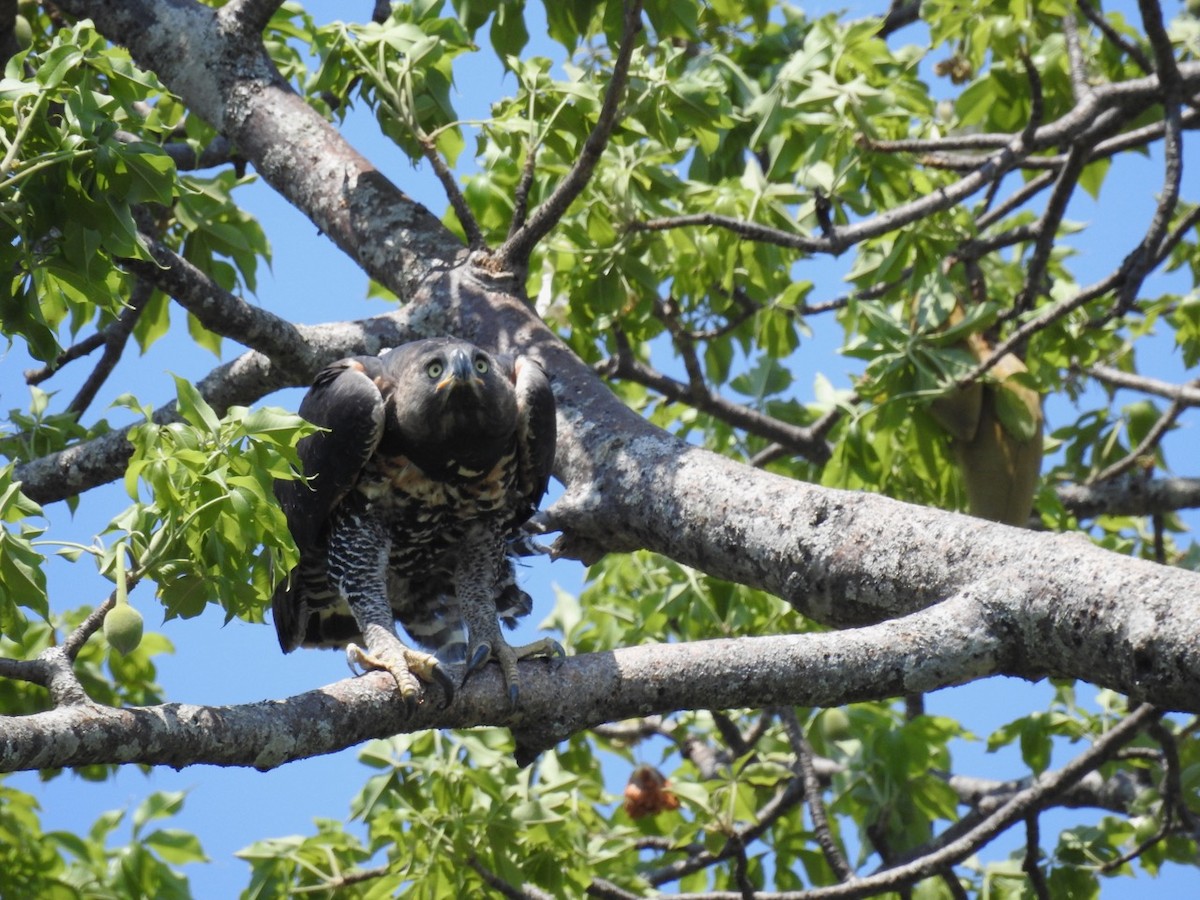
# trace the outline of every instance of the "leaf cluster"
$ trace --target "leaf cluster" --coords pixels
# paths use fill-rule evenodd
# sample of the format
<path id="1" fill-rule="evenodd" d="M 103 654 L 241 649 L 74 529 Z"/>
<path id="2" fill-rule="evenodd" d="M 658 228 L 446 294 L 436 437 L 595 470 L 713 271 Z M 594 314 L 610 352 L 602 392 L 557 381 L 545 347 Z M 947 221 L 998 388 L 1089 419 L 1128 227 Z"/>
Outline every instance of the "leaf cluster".
<path id="1" fill-rule="evenodd" d="M 37 897 L 52 900 L 105 900 L 109 898 L 150 896 L 182 900 L 191 896 L 187 878 L 176 867 L 208 860 L 195 836 L 175 827 L 151 827 L 153 823 L 175 816 L 183 806 L 184 794 L 157 792 L 150 795 L 127 817 L 131 835 L 127 843 L 109 847 L 116 831 L 126 823 L 127 810 L 115 810 L 102 814 L 86 832 L 81 826 L 79 832 L 43 831 L 35 799 L 0 783 L 0 893 L 7 897 Z"/>
<path id="2" fill-rule="evenodd" d="M 127 545 L 137 563 L 139 573 L 154 580 L 168 618 L 197 616 L 209 602 L 222 606 L 226 616 L 261 622 L 263 605 L 278 578 L 295 564 L 298 555 L 272 491 L 275 479 L 292 480 L 300 470 L 294 443 L 314 428 L 297 416 L 277 409 L 232 407 L 220 420 L 194 385 L 176 376 L 180 421 L 160 426 L 149 419 L 129 432 L 134 452 L 126 472 L 125 485 L 135 504 L 113 520 L 111 530 L 119 535 L 115 554 Z M 111 553 L 106 553 L 101 566 L 107 570 Z M 150 498 L 142 500 L 141 487 L 145 486 Z"/>

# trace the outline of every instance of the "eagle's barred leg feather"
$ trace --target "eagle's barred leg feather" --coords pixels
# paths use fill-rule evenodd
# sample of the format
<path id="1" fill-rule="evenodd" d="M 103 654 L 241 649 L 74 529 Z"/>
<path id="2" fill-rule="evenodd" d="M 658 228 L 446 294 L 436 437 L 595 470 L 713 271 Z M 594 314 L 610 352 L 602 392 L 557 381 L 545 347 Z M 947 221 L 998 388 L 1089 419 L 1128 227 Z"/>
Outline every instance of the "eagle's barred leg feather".
<path id="1" fill-rule="evenodd" d="M 547 638 L 514 648 L 507 643 L 500 630 L 495 597 L 498 570 L 508 565 L 503 543 L 490 534 L 477 535 L 470 550 L 461 554 L 455 577 L 458 599 L 469 637 L 463 681 L 489 661 L 494 660 L 500 665 L 510 704 L 514 707 L 519 703 L 520 683 L 516 665 L 519 660 L 530 657 L 549 657 L 565 654 L 557 641 Z"/>
<path id="2" fill-rule="evenodd" d="M 453 700 L 454 684 L 433 655 L 408 648 L 400 639 L 395 629 L 393 612 L 387 596 L 387 566 L 390 543 L 386 528 L 369 509 L 356 509 L 348 503 L 346 508 L 336 519 L 330 531 L 328 545 L 328 570 L 331 583 L 345 599 L 362 633 L 366 647 L 365 651 L 354 644 L 347 645 L 347 658 L 351 666 L 385 670 L 392 674 L 409 716 L 413 713 L 422 693 L 421 681 L 438 681 L 446 694 L 445 706 Z"/>

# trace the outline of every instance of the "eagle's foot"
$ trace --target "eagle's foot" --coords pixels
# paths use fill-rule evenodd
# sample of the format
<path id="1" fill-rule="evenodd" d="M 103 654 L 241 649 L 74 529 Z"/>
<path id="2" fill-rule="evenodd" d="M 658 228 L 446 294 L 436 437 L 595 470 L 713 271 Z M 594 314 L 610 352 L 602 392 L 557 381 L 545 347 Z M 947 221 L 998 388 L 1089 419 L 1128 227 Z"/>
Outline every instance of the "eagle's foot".
<path id="1" fill-rule="evenodd" d="M 393 676 L 409 717 L 413 715 L 423 692 L 421 682 L 431 683 L 435 682 L 442 688 L 445 698 L 442 708 L 448 707 L 454 699 L 455 684 L 435 656 L 406 647 L 397 639 L 395 643 L 372 653 L 352 643 L 346 646 L 347 658 L 352 670 L 381 670 L 389 672 Z"/>
<path id="2" fill-rule="evenodd" d="M 507 690 L 510 706 L 515 708 L 519 701 L 519 679 L 516 666 L 518 661 L 530 658 L 552 658 L 556 656 L 565 656 L 565 652 L 560 644 L 552 638 L 543 638 L 525 645 L 514 647 L 509 645 L 498 634 L 495 641 L 482 641 L 469 650 L 467 666 L 463 678 L 464 683 L 468 677 L 492 659 L 499 663 Z"/>

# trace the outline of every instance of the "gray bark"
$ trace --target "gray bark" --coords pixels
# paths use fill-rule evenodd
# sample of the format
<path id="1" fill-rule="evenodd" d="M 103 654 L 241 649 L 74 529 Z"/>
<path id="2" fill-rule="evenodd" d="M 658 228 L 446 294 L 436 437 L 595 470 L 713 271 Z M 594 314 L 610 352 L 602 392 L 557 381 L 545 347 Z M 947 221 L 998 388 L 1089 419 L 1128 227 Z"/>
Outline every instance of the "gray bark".
<path id="1" fill-rule="evenodd" d="M 470 257 L 434 217 L 380 175 L 276 76 L 253 35 L 241 32 L 236 17 L 180 0 L 168 3 L 67 0 L 63 8 L 87 16 L 225 134 L 262 175 L 370 273 L 409 302 L 401 313 L 364 323 L 303 329 L 286 376 L 253 352 L 211 375 L 208 394 L 243 404 L 305 374 L 295 371 L 350 352 L 374 352 L 387 338 L 451 332 L 502 351 L 519 349 L 540 359 L 552 376 L 559 409 L 557 473 L 567 493 L 546 515 L 548 525 L 563 532 L 558 552 L 585 558 L 646 547 L 717 576 L 773 592 L 816 621 L 847 631 L 632 649 L 522 667 L 522 711 L 508 715 L 493 673 L 477 678 L 451 710 L 438 714 L 428 702 L 406 723 L 381 676 L 344 683 L 284 701 L 247 707 L 120 710 L 73 706 L 19 720 L 0 720 L 0 769 L 117 761 L 272 765 L 405 729 L 505 723 L 516 730 L 529 754 L 580 728 L 618 718 L 684 708 L 830 704 L 909 693 L 995 674 L 1078 677 L 1174 709 L 1200 712 L 1200 575 L 1100 551 L 1081 537 L 1038 534 L 864 494 L 829 490 L 773 476 L 682 443 L 631 413 L 534 315 L 515 277 L 489 274 L 486 256 Z M 118 434 L 22 467 L 17 474 L 36 500 L 58 499 L 122 474 L 122 439 Z"/>

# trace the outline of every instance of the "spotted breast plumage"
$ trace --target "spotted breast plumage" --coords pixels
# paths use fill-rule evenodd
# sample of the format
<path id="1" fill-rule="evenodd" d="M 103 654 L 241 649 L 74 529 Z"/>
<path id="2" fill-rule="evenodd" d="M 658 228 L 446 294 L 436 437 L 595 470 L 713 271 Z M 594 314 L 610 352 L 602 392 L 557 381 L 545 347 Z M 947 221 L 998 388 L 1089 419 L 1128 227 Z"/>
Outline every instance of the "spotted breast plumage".
<path id="1" fill-rule="evenodd" d="M 276 590 L 272 604 L 275 626 L 284 653 L 301 646 L 345 646 L 352 664 L 390 671 L 410 712 L 422 695 L 421 681 L 439 683 L 449 704 L 456 687 L 445 666 L 464 660 L 464 679 L 493 658 L 500 664 L 512 704 L 519 700 L 518 659 L 562 653 L 549 638 L 516 648 L 504 641 L 498 622 L 511 626 L 531 609 L 531 599 L 516 583 L 510 549 L 547 489 L 555 448 L 554 400 L 545 371 L 531 358 L 493 355 L 457 338 L 437 338 L 408 343 L 377 356 L 341 359 L 320 372 L 299 408 L 301 416 L 325 429 L 302 440 L 297 448 L 307 479 L 277 482 L 275 490 L 300 553 L 300 562 Z M 397 621 L 424 650 L 411 649 L 397 636 Z"/>

